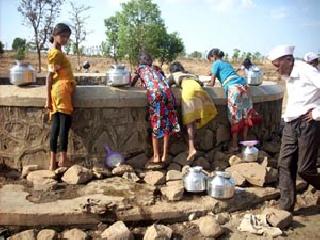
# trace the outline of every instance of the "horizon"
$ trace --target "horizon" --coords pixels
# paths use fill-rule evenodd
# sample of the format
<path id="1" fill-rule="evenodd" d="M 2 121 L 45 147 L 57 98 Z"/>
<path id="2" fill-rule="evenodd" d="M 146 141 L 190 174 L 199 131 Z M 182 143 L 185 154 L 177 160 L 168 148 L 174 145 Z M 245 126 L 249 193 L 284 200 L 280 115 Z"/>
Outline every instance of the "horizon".
<path id="1" fill-rule="evenodd" d="M 306 52 L 313 51 L 320 54 L 319 40 L 320 36 L 320 1 L 314 0 L 284 0 L 280 1 L 242 0 L 153 0 L 158 6 L 169 33 L 178 32 L 184 43 L 187 54 L 197 51 L 204 53 L 215 47 L 219 48 L 230 56 L 235 48 L 239 49 L 243 52 L 259 52 L 265 57 L 274 46 L 281 44 L 292 44 L 296 46 L 295 57 L 302 57 Z M 105 39 L 105 31 L 104 20 L 114 15 L 116 11 L 121 10 L 120 3 L 128 0 L 80 0 L 76 3 L 93 7 L 86 12 L 89 17 L 86 28 L 90 33 L 87 37 L 84 45 L 88 47 L 100 45 Z M 17 8 L 19 4 L 19 0 L 0 0 L 0 39 L 5 45 L 6 50 L 10 50 L 13 39 L 17 37 L 24 38 L 30 41 L 33 35 L 33 29 L 22 24 L 23 19 Z M 61 15 L 56 21 L 70 23 L 69 17 L 70 5 L 67 1 L 61 7 Z"/>

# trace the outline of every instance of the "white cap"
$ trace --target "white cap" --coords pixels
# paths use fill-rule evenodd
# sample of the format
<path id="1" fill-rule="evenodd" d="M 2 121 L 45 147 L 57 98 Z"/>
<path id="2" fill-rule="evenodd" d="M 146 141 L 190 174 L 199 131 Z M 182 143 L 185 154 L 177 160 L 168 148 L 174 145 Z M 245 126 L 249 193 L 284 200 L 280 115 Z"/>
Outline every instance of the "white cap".
<path id="1" fill-rule="evenodd" d="M 304 59 L 306 62 L 310 62 L 314 60 L 319 58 L 319 57 L 316 53 L 312 52 L 309 52 L 305 54 Z"/>
<path id="2" fill-rule="evenodd" d="M 278 46 L 274 48 L 269 52 L 268 57 L 269 60 L 273 61 L 283 56 L 289 55 L 293 55 L 294 50 L 295 46 L 291 45 L 278 45 Z"/>

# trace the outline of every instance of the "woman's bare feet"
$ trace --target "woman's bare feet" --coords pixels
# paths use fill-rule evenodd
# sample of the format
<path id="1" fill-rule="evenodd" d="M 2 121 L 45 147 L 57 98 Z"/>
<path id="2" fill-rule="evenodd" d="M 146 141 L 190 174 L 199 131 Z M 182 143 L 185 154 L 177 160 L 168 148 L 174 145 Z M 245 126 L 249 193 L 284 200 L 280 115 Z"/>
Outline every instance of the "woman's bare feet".
<path id="1" fill-rule="evenodd" d="M 154 164 L 161 163 L 160 156 L 154 156 L 148 161 L 151 163 L 156 163 Z"/>
<path id="2" fill-rule="evenodd" d="M 57 167 L 56 157 L 56 153 L 52 152 L 50 153 L 50 157 L 49 170 L 54 171 Z"/>
<path id="3" fill-rule="evenodd" d="M 58 166 L 61 167 L 70 167 L 71 163 L 68 161 L 67 154 L 66 152 L 61 152 L 60 159 L 58 163 Z"/>
<path id="4" fill-rule="evenodd" d="M 189 162 L 190 161 L 194 161 L 196 156 L 197 152 L 198 151 L 194 150 L 190 152 L 189 153 L 187 157 L 187 161 Z"/>

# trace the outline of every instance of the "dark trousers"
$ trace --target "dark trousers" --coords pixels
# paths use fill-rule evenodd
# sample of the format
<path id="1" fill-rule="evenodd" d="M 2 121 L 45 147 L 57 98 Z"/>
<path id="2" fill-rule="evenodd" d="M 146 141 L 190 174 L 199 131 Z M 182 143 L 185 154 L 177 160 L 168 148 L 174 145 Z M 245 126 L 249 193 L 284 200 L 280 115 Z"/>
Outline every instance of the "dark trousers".
<path id="1" fill-rule="evenodd" d="M 316 121 L 307 122 L 301 117 L 285 124 L 283 131 L 281 147 L 278 165 L 279 175 L 279 185 L 281 197 L 280 198 L 280 207 L 284 210 L 293 211 L 296 198 L 296 177 L 298 173 L 301 178 L 319 190 L 320 188 L 320 175 L 317 171 L 316 162 L 317 164 L 317 153 L 320 143 L 320 122 Z"/>
<path id="2" fill-rule="evenodd" d="M 66 114 L 58 112 L 52 116 L 51 134 L 50 139 L 50 151 L 56 153 L 57 151 L 57 146 L 58 136 L 59 138 L 59 142 L 60 150 L 63 152 L 67 152 L 68 144 L 68 134 L 71 126 L 72 120 L 72 119 L 71 115 Z"/>

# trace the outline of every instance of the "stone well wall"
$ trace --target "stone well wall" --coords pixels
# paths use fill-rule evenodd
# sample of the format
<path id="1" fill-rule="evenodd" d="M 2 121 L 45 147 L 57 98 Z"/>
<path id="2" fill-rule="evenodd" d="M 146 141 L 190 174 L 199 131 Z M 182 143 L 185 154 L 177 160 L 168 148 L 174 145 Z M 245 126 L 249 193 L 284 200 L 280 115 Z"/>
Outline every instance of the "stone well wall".
<path id="1" fill-rule="evenodd" d="M 68 151 L 71 159 L 74 163 L 78 163 L 91 167 L 103 163 L 105 154 L 104 145 L 108 145 L 114 150 L 124 154 L 128 162 L 137 168 L 142 167 L 152 153 L 149 126 L 146 116 L 146 102 L 145 91 L 137 88 L 116 88 L 101 86 L 78 86 L 76 92 L 74 101 L 75 109 L 72 128 L 69 138 L 69 147 Z M 19 169 L 26 164 L 37 164 L 44 168 L 48 168 L 49 156 L 49 146 L 50 124 L 47 111 L 43 108 L 45 101 L 45 86 L 18 87 L 9 85 L 1 85 L 0 90 L 0 163 Z M 263 117 L 263 123 L 253 128 L 250 133 L 252 137 L 262 140 L 268 140 L 280 129 L 281 113 L 281 108 L 283 92 L 279 86 L 272 84 L 268 84 L 251 88 L 255 108 Z M 205 88 L 216 104 L 219 113 L 217 117 L 202 129 L 198 130 L 196 142 L 204 157 L 210 164 L 214 152 L 217 148 L 221 149 L 229 138 L 229 126 L 226 111 L 226 99 L 222 88 Z M 184 133 L 171 138 L 170 154 L 173 158 L 187 149 Z M 180 95 L 180 89 L 173 89 L 179 103 Z"/>

